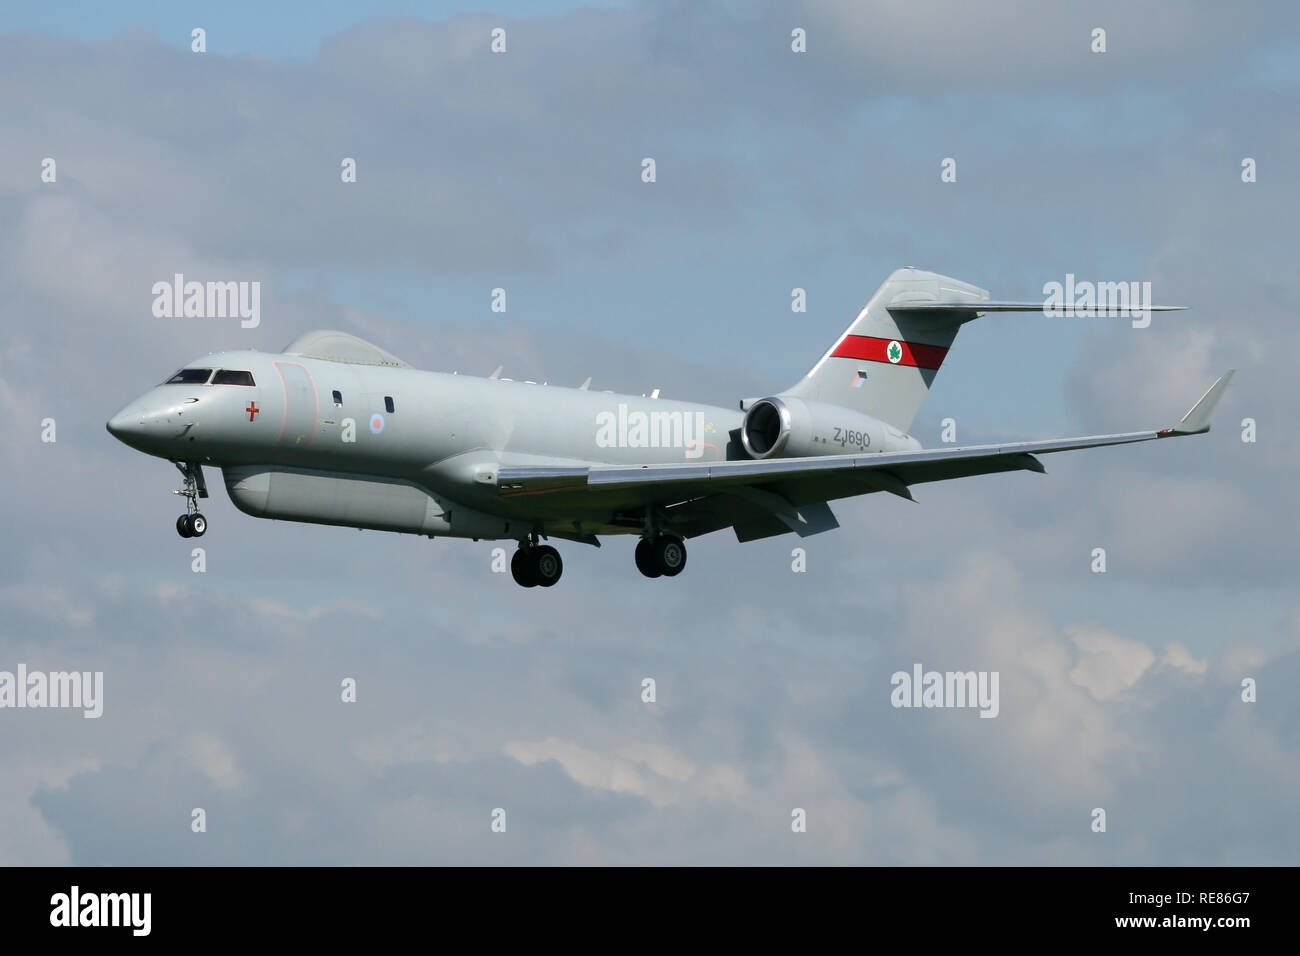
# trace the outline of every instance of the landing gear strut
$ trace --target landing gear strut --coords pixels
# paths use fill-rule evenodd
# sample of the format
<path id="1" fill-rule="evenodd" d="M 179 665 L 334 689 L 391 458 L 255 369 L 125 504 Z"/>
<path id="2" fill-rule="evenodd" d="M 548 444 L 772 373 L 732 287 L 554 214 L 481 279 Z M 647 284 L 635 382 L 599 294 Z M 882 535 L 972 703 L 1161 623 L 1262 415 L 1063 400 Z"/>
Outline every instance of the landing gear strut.
<path id="1" fill-rule="evenodd" d="M 182 538 L 199 537 L 206 532 L 206 519 L 198 510 L 198 498 L 208 498 L 208 493 L 201 467 L 197 462 L 172 462 L 183 475 L 183 489 L 172 492 L 185 497 L 187 502 L 186 513 L 177 518 L 176 527 L 178 533 Z"/>
<path id="2" fill-rule="evenodd" d="M 635 552 L 635 564 L 645 577 L 676 576 L 684 569 L 686 562 L 686 550 L 684 542 L 675 536 L 667 534 L 660 534 L 650 538 L 643 538 L 638 542 Z"/>
<path id="3" fill-rule="evenodd" d="M 563 563 L 558 550 L 548 545 L 539 545 L 537 533 L 533 533 L 526 539 L 522 540 L 511 561 L 511 571 L 515 581 L 523 587 L 550 587 L 557 583 L 563 572 Z"/>

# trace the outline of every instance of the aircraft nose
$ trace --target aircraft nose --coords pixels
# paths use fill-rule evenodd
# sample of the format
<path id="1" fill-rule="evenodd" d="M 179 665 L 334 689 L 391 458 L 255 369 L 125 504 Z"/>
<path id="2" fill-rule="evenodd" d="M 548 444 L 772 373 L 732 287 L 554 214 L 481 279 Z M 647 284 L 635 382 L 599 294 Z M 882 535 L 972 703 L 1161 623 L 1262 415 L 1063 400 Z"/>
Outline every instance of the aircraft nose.
<path id="1" fill-rule="evenodd" d="M 142 410 L 137 404 L 132 404 L 123 409 L 109 419 L 106 424 L 106 428 L 109 433 L 120 440 L 128 443 L 131 438 L 140 434 L 143 426 L 143 419 Z"/>

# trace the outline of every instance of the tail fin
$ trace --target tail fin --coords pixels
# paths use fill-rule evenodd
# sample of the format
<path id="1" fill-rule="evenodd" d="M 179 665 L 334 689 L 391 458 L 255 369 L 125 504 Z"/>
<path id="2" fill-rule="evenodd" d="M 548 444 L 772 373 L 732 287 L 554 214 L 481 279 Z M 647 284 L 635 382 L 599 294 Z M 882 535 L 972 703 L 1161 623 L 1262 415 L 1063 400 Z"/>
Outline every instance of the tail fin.
<path id="1" fill-rule="evenodd" d="M 942 275 L 909 267 L 895 271 L 875 292 L 849 328 L 800 382 L 781 394 L 842 406 L 875 417 L 906 432 L 910 427 L 962 323 L 975 317 L 979 302 L 989 301 L 988 291 Z M 946 308 L 926 312 L 925 303 L 943 304 Z M 968 311 L 953 306 L 969 302 L 974 306 Z"/>

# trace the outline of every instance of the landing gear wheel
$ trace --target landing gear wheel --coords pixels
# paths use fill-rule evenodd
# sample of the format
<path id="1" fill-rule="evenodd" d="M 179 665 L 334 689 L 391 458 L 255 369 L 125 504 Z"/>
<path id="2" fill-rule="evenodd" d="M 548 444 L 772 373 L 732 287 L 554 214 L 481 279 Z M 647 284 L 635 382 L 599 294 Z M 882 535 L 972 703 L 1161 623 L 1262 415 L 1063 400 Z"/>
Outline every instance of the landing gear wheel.
<path id="1" fill-rule="evenodd" d="M 684 569 L 686 562 L 686 550 L 683 542 L 679 539 L 666 535 L 662 535 L 654 540 L 652 550 L 654 561 L 664 576 L 676 576 Z"/>
<path id="2" fill-rule="evenodd" d="M 520 547 L 515 553 L 511 561 L 511 572 L 516 583 L 524 587 L 534 587 L 539 583 L 531 549 Z"/>
<path id="3" fill-rule="evenodd" d="M 542 587 L 550 587 L 557 583 L 562 574 L 563 566 L 559 552 L 551 546 L 545 545 L 531 549 L 532 564 L 535 583 Z"/>
<path id="4" fill-rule="evenodd" d="M 653 553 L 653 543 L 647 539 L 641 539 L 638 543 L 635 550 L 635 562 L 639 571 L 648 578 L 655 578 L 661 576 L 663 572 L 658 566 Z"/>
<path id="5" fill-rule="evenodd" d="M 183 489 L 172 492 L 185 498 L 187 502 L 187 512 L 179 517 L 176 522 L 176 530 L 183 538 L 198 537 L 206 532 L 206 519 L 198 510 L 198 499 L 207 498 L 208 494 L 201 467 L 198 462 L 186 462 L 172 461 L 183 477 Z"/>

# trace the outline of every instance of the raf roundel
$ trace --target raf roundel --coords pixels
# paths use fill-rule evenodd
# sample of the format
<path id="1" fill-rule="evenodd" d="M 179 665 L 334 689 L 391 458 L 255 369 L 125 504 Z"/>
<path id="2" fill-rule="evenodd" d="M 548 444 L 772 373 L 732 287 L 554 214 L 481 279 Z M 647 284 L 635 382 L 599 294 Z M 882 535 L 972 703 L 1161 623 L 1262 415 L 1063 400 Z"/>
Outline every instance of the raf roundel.
<path id="1" fill-rule="evenodd" d="M 886 355 L 890 363 L 896 364 L 900 362 L 903 356 L 901 345 L 897 340 L 889 341 L 886 351 Z"/>
<path id="2" fill-rule="evenodd" d="M 377 413 L 371 416 L 369 427 L 373 434 L 380 434 L 383 430 L 385 426 L 385 421 L 382 415 Z"/>

